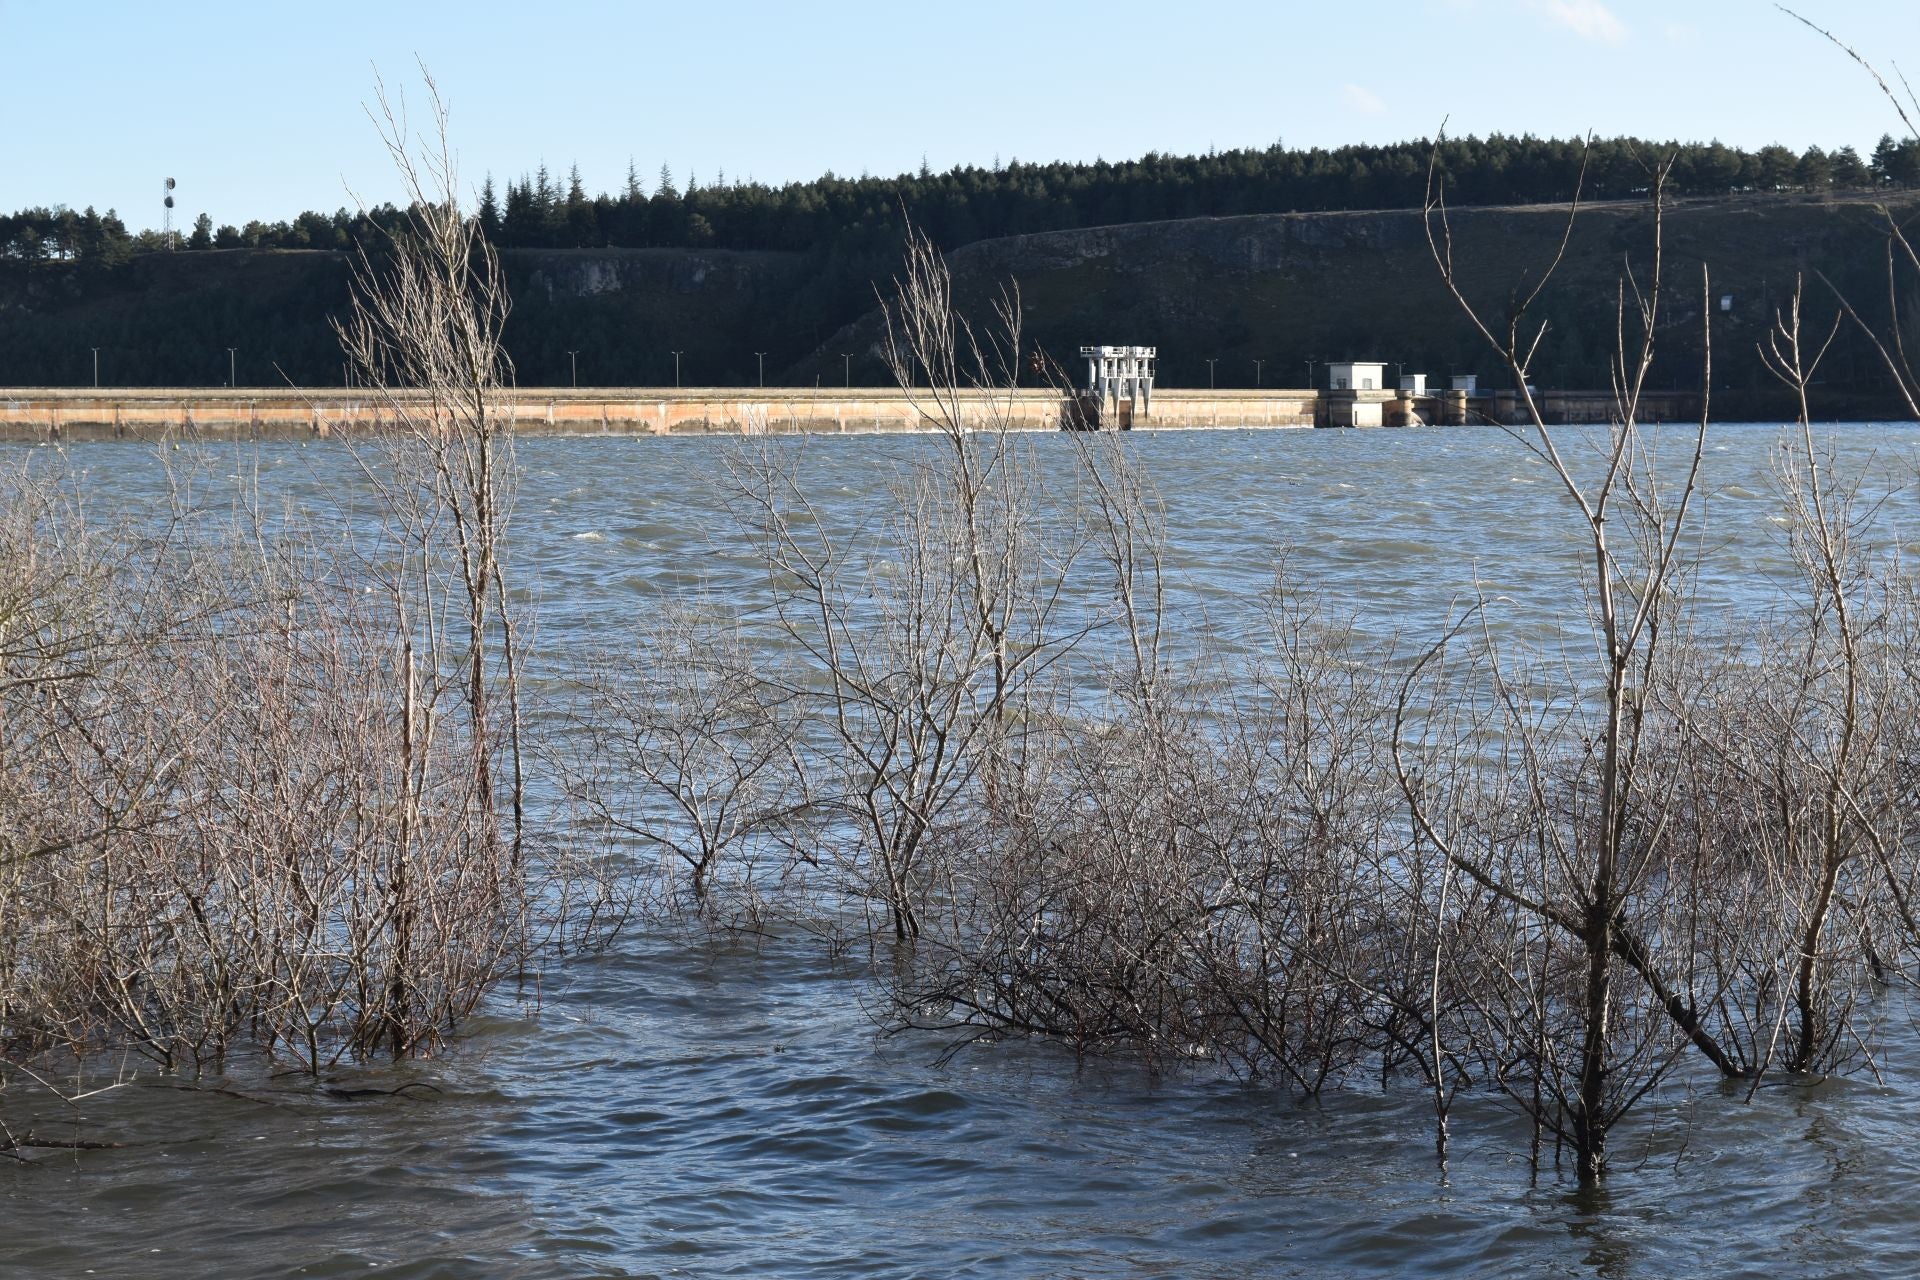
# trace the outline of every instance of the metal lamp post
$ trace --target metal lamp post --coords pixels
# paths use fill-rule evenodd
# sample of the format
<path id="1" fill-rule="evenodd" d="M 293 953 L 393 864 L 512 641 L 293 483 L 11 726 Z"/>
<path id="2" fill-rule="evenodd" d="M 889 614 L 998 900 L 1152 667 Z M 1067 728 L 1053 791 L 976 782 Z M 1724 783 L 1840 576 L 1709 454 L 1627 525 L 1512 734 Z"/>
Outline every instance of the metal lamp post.
<path id="1" fill-rule="evenodd" d="M 765 352 L 755 352 L 758 363 L 758 383 L 759 387 L 764 388 L 765 384 L 764 377 L 764 364 Z"/>
<path id="2" fill-rule="evenodd" d="M 570 358 L 570 368 L 571 384 L 574 389 L 578 388 L 577 371 L 577 350 L 568 350 L 567 353 Z"/>
<path id="3" fill-rule="evenodd" d="M 93 384 L 96 390 L 100 386 L 99 372 L 99 347 L 90 348 L 92 353 L 93 365 Z"/>
<path id="4" fill-rule="evenodd" d="M 229 388 L 237 387 L 236 364 L 236 356 L 237 348 L 233 347 L 226 348 L 229 354 L 230 364 Z"/>
<path id="5" fill-rule="evenodd" d="M 843 360 L 843 368 L 844 386 L 850 390 L 850 353 L 841 353 Z"/>
<path id="6" fill-rule="evenodd" d="M 1262 386 L 1262 367 L 1265 360 L 1259 359 L 1253 360 L 1256 370 L 1256 389 Z"/>
<path id="7" fill-rule="evenodd" d="M 674 360 L 674 384 L 676 389 L 679 389 L 681 385 L 681 374 L 680 359 L 683 353 L 683 350 L 673 350 L 672 353 Z"/>
<path id="8" fill-rule="evenodd" d="M 1210 390 L 1215 388 L 1215 372 L 1214 368 L 1217 362 L 1217 358 L 1208 358 L 1206 362 L 1209 368 L 1209 386 Z"/>

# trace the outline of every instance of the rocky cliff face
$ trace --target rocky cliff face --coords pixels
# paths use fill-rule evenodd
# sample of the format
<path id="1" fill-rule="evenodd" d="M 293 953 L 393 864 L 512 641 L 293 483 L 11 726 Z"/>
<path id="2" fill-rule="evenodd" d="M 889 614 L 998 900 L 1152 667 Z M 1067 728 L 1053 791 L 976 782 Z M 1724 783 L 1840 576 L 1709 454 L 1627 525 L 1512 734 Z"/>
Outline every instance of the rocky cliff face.
<path id="1" fill-rule="evenodd" d="M 1150 271 L 1168 259 L 1206 260 L 1257 272 L 1281 268 L 1291 256 L 1316 253 L 1401 251 L 1425 245 L 1418 212 L 1390 211 L 1382 212 L 1264 215 L 1229 218 L 1206 218 L 1036 234 L 982 242 L 960 248 L 950 257 L 956 269 L 984 270 L 1020 268 L 1030 272 L 1068 269 L 1090 263 L 1110 263 L 1124 270 Z"/>
<path id="2" fill-rule="evenodd" d="M 536 292 L 549 302 L 624 294 L 638 297 L 685 296 L 723 297 L 748 293 L 775 284 L 794 270 L 794 255 L 668 249 L 514 250 L 502 254 L 504 263 L 520 285 L 520 294 Z"/>

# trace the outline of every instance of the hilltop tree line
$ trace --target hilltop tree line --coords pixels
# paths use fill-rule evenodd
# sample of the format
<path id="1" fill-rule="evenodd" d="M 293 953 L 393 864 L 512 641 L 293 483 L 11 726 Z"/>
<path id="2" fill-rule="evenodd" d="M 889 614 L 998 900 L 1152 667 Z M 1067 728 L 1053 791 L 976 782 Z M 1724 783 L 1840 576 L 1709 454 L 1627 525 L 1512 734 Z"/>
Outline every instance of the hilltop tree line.
<path id="1" fill-rule="evenodd" d="M 1131 161 L 970 166 L 884 178 L 835 176 L 779 185 L 688 175 L 683 186 L 664 165 L 649 187 L 632 166 L 618 192 L 589 196 L 576 165 L 562 181 L 543 167 L 499 188 L 489 176 L 479 193 L 477 213 L 489 239 L 503 248 L 661 247 L 865 253 L 896 248 L 908 217 L 944 248 L 1000 236 L 1157 220 L 1279 212 L 1418 207 L 1426 190 L 1432 142 L 1418 140 L 1382 146 L 1241 149 L 1184 157 L 1151 153 Z M 1450 200 L 1458 205 L 1552 203 L 1571 198 L 1586 165 L 1585 194 L 1594 199 L 1631 198 L 1645 189 L 1648 163 L 1657 155 L 1677 157 L 1669 190 L 1684 197 L 1740 192 L 1855 190 L 1920 186 L 1920 141 L 1884 136 L 1866 159 L 1849 146 L 1796 153 L 1778 144 L 1748 151 L 1713 142 L 1684 144 L 1620 138 L 1592 142 L 1496 135 L 1445 140 L 1437 153 Z M 217 226 L 202 213 L 188 233 L 130 232 L 116 212 L 35 207 L 0 217 L 0 258 L 21 262 L 72 261 L 108 268 L 151 249 L 346 249 L 401 217 L 400 211 L 387 205 L 364 212 L 303 213 L 290 221 Z"/>

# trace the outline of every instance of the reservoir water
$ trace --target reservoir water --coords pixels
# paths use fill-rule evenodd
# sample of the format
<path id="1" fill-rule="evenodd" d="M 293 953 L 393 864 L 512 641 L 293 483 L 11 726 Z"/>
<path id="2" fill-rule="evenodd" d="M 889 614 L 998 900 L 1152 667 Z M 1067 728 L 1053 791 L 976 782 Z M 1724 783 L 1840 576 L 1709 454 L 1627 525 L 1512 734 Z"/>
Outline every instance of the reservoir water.
<path id="1" fill-rule="evenodd" d="M 1601 1192 L 1584 1194 L 1551 1168 L 1529 1168 L 1526 1126 L 1492 1095 L 1461 1102 L 1448 1166 L 1435 1163 L 1427 1097 L 1414 1088 L 1349 1087 L 1312 1102 L 1198 1068 L 1160 1075 L 1021 1042 L 973 1046 L 945 1059 L 941 1040 L 879 1034 L 866 1006 L 866 951 L 836 955 L 808 933 L 717 939 L 689 925 L 637 924 L 603 954 L 557 962 L 522 990 L 502 992 L 448 1054 L 424 1063 L 312 1083 L 245 1066 L 200 1088 L 96 1060 L 89 1083 L 134 1080 L 63 1107 L 21 1088 L 7 1098 L 7 1123 L 127 1145 L 0 1163 L 0 1277 L 81 1276 L 1180 1276 L 1800 1276 L 1920 1274 L 1920 1034 L 1889 1030 L 1882 1074 L 1745 1093 L 1691 1080 L 1669 1087 L 1616 1147 L 1616 1170 Z M 1376 630 L 1426 634 L 1472 591 L 1503 597 L 1503 625 L 1538 639 L 1580 624 L 1579 533 L 1547 469 L 1503 432 L 1189 432 L 1137 435 L 1125 442 L 1164 501 L 1180 608 L 1205 616 L 1224 646 L 1252 644 L 1251 610 L 1280 563 Z M 545 662 L 606 642 L 670 591 L 695 585 L 750 610 L 759 579 L 751 549 L 724 516 L 723 439 L 541 439 L 522 442 L 514 562 L 538 609 Z M 1762 608 L 1789 566 L 1767 468 L 1780 428 L 1725 425 L 1708 438 L 1701 602 L 1711 610 Z M 1875 527 L 1887 550 L 1920 551 L 1912 427 L 1838 426 L 1820 432 L 1880 506 Z M 835 519 L 883 509 L 887 480 L 931 443 L 922 437 L 810 439 L 798 463 L 808 493 Z M 263 491 L 317 506 L 354 493 L 363 482 L 339 446 L 282 442 L 214 449 L 211 475 L 257 477 Z M 156 511 L 169 487 L 150 449 L 90 443 L 65 456 L 97 515 Z M 1070 440 L 1034 437 L 1043 464 L 1071 470 Z"/>

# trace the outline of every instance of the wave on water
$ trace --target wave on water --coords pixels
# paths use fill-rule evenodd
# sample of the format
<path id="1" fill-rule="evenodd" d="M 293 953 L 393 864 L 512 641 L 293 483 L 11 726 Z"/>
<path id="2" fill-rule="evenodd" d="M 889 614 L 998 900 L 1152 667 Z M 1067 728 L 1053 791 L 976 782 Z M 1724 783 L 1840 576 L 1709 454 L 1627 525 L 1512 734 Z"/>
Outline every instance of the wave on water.
<path id="1" fill-rule="evenodd" d="M 1433 1160 L 1431 1098 L 1421 1089 L 1350 1090 L 1310 1101 L 1191 1062 L 1161 1073 L 1009 1039 L 946 1058 L 943 1036 L 877 1036 L 858 961 L 778 930 L 735 945 L 637 925 L 605 952 L 536 974 L 525 1010 L 504 994 L 449 1053 L 419 1068 L 438 1091 L 345 1102 L 318 1086 L 241 1075 L 231 1090 L 109 1089 L 44 1127 L 129 1143 L 24 1171 L 0 1159 L 0 1276 L 167 1273 L 547 1278 L 592 1274 L 906 1276 L 1595 1275 L 1641 1280 L 1693 1271 L 1705 1255 L 1725 1274 L 1920 1274 L 1911 1206 L 1920 1194 L 1920 1091 L 1905 1083 L 1824 1095 L 1774 1089 L 1731 1107 L 1709 1086 L 1622 1140 L 1622 1172 L 1603 1202 L 1569 1196 L 1557 1174 L 1529 1175 L 1522 1122 L 1497 1096 L 1462 1093 L 1451 1163 Z M 1489 615 L 1498 637 L 1549 652 L 1585 620 L 1566 590 L 1583 566 L 1566 497 L 1506 435 L 1283 432 L 1157 434 L 1146 477 L 1165 506 L 1169 605 L 1208 618 L 1229 652 L 1272 652 L 1265 593 L 1274 576 L 1327 593 L 1327 614 L 1378 636 L 1439 626 L 1470 592 L 1503 598 Z M 699 439 L 576 437 L 523 442 L 522 509 L 551 513 L 514 526 L 514 572 L 541 596 L 540 643 L 555 652 L 620 644 L 658 600 L 679 598 L 724 621 L 766 607 L 766 570 L 728 511 L 727 477 L 699 463 Z M 1759 503 L 1712 506 L 1701 527 L 1733 548 L 1714 598 L 1747 607 L 1767 601 L 1780 552 L 1765 439 L 1742 435 L 1715 475 Z M 885 512 L 912 441 L 869 436 L 808 451 L 796 464 L 813 520 L 852 546 Z M 108 442 L 75 448 L 85 491 L 113 510 L 165 512 L 169 478 L 146 450 Z M 289 463 L 265 494 L 314 482 L 320 499 L 358 491 L 349 455 L 300 442 L 263 444 L 259 458 Z M 1886 427 L 1849 427 L 1839 434 L 1840 459 L 1885 492 L 1909 477 Z M 1877 508 L 1876 538 L 1920 555 L 1920 507 L 1901 500 Z M 1894 1080 L 1912 1076 L 1920 1039 L 1890 1035 Z M 1074 441 L 1035 437 L 1034 449 L 1067 473 Z"/>

